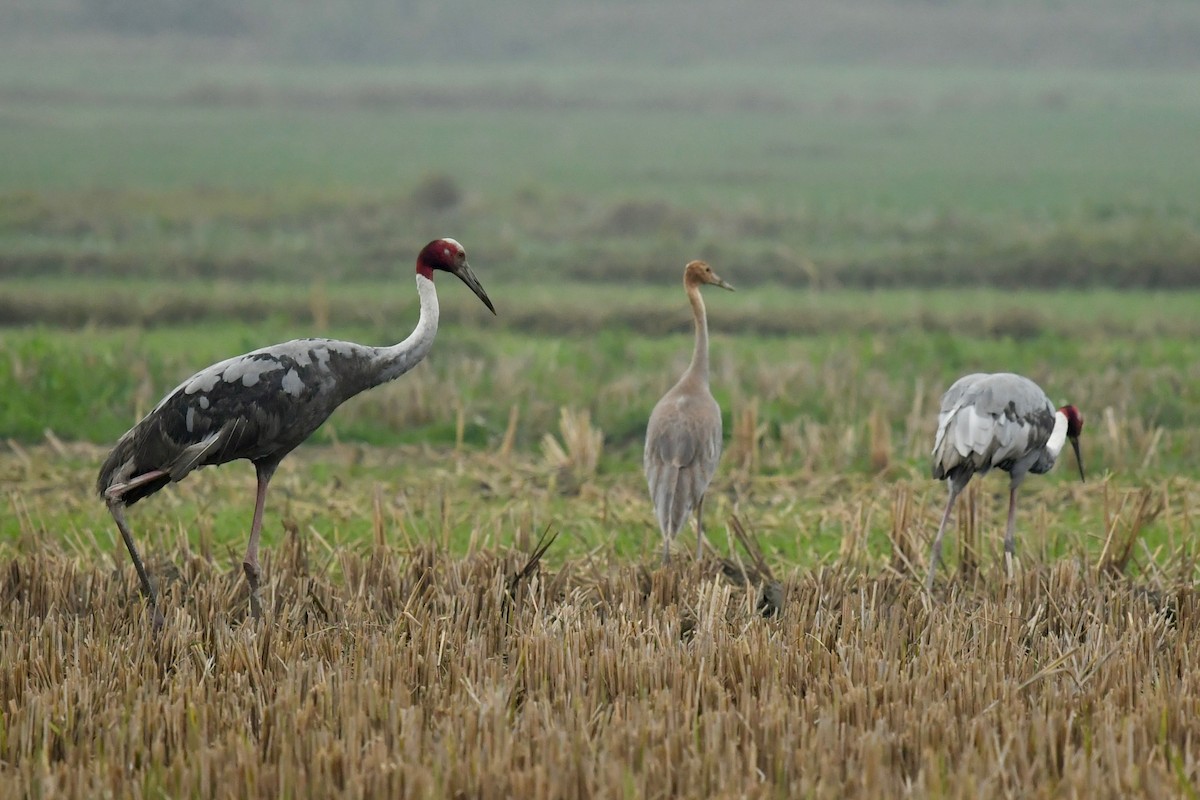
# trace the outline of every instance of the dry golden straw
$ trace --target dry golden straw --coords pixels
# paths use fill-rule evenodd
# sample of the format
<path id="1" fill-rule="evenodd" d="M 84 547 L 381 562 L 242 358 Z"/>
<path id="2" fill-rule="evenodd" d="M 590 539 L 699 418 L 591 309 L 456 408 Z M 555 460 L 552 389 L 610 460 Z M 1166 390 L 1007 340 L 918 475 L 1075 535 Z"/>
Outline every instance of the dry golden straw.
<path id="1" fill-rule="evenodd" d="M 170 556 L 177 574 L 164 581 L 167 626 L 155 640 L 129 570 L 83 563 L 50 545 L 0 562 L 0 780 L 6 796 L 115 797 L 343 796 L 352 797 L 1071 797 L 1186 796 L 1199 777 L 1200 693 L 1196 679 L 1197 599 L 1189 587 L 1134 588 L 1124 579 L 1076 562 L 1029 563 L 1010 584 L 993 571 L 977 581 L 954 583 L 932 604 L 916 582 L 887 567 L 871 572 L 839 564 L 783 578 L 787 599 L 777 617 L 759 614 L 758 592 L 682 562 L 666 572 L 626 564 L 566 563 L 554 571 L 522 552 L 489 550 L 454 559 L 438 548 L 373 547 L 365 552 L 302 546 L 307 534 L 294 532 L 274 549 L 264 593 L 269 620 L 249 623 L 240 573 L 182 548 Z"/>

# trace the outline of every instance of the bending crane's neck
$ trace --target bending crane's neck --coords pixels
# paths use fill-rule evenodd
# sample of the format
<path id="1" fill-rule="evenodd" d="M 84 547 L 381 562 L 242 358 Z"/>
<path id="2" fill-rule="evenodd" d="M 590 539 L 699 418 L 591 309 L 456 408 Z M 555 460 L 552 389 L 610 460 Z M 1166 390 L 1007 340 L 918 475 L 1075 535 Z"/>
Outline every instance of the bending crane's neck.
<path id="1" fill-rule="evenodd" d="M 417 273 L 416 280 L 420 303 L 420 316 L 414 331 L 405 339 L 396 345 L 377 349 L 373 362 L 371 387 L 396 379 L 417 365 L 430 351 L 437 331 L 439 320 L 439 304 L 433 281 Z"/>
<path id="2" fill-rule="evenodd" d="M 686 374 L 707 382 L 709 369 L 708 346 L 708 332 L 705 306 L 699 290 L 699 285 L 685 281 L 685 288 L 692 308 L 695 324 L 695 342 L 692 360 Z"/>
<path id="3" fill-rule="evenodd" d="M 1066 415 L 1061 411 L 1057 411 L 1055 415 L 1055 421 L 1054 426 L 1045 446 L 1047 452 L 1052 463 L 1056 460 L 1064 445 L 1067 437 L 1068 421 Z"/>

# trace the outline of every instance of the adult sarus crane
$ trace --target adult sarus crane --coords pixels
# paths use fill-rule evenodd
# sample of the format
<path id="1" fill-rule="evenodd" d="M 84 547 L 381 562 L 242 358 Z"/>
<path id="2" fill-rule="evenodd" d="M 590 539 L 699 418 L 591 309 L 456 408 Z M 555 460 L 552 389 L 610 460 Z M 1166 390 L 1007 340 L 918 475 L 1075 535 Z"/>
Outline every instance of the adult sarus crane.
<path id="1" fill-rule="evenodd" d="M 696 260 L 687 264 L 682 282 L 691 305 L 695 324 L 695 344 L 691 362 L 679 380 L 655 405 L 648 423 L 644 455 L 644 468 L 656 516 L 663 538 L 663 564 L 669 563 L 671 542 L 690 512 L 695 509 L 698 560 L 703 552 L 702 509 L 704 495 L 716 469 L 722 446 L 722 423 L 720 409 L 709 388 L 708 332 L 705 306 L 700 293 L 700 286 L 710 284 L 732 291 L 733 287 L 717 276 L 707 262 Z"/>
<path id="2" fill-rule="evenodd" d="M 1008 518 L 1004 546 L 1008 558 L 1015 554 L 1015 511 L 1017 490 L 1028 473 L 1044 474 L 1052 468 L 1065 442 L 1070 439 L 1082 481 L 1084 474 L 1079 445 L 1084 420 L 1075 405 L 1067 405 L 1057 409 L 1037 384 L 1025 377 L 1010 373 L 975 373 L 958 379 L 943 396 L 933 451 L 932 478 L 948 480 L 949 498 L 932 546 L 926 589 L 931 590 L 935 570 L 941 555 L 942 539 L 956 499 L 974 475 L 998 468 L 1010 473 Z"/>
<path id="3" fill-rule="evenodd" d="M 258 544 L 268 483 L 283 458 L 306 439 L 346 400 L 368 389 L 401 376 L 421 361 L 431 349 L 438 326 L 439 306 L 432 276 L 438 269 L 458 276 L 494 314 L 494 306 L 469 266 L 463 246 L 451 238 L 433 240 L 420 251 L 415 265 L 420 308 L 418 324 L 405 340 L 387 348 L 336 340 L 308 338 L 273 345 L 214 364 L 190 377 L 162 399 L 154 409 L 119 439 L 100 469 L 97 486 L 119 528 L 153 612 L 155 630 L 162 626 L 162 617 L 154 589 L 125 520 L 124 508 L 187 476 L 194 469 L 246 458 L 255 466 L 257 477 L 256 502 L 243 567 L 248 582 L 252 615 L 260 617 Z"/>

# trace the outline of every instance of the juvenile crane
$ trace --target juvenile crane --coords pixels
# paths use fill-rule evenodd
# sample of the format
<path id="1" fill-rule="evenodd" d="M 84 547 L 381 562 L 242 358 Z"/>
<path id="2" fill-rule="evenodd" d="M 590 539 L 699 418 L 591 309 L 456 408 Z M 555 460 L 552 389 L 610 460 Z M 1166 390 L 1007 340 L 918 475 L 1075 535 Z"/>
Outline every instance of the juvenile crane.
<path id="1" fill-rule="evenodd" d="M 956 499 L 975 473 L 984 474 L 994 467 L 1010 473 L 1009 504 L 1004 548 L 1007 558 L 1015 555 L 1015 514 L 1017 490 L 1028 473 L 1044 474 L 1052 468 L 1065 442 L 1070 439 L 1082 481 L 1084 477 L 1079 442 L 1084 420 L 1075 405 L 1067 405 L 1057 409 L 1037 384 L 1025 377 L 1010 373 L 975 373 L 958 379 L 943 396 L 933 451 L 932 477 L 948 481 L 949 498 L 932 546 L 926 589 L 931 590 L 935 570 L 941 555 L 942 539 Z"/>
<path id="2" fill-rule="evenodd" d="M 731 291 L 733 287 L 717 276 L 707 262 L 696 260 L 686 265 L 683 282 L 692 309 L 695 325 L 695 342 L 692 360 L 680 379 L 656 404 L 649 419 L 644 454 L 644 468 L 652 501 L 663 538 L 663 564 L 669 563 L 671 542 L 682 526 L 689 512 L 695 510 L 698 560 L 703 554 L 702 510 L 704 495 L 716 469 L 722 446 L 722 423 L 720 409 L 709 388 L 708 332 L 705 306 L 699 290 L 703 284 L 715 285 Z"/>
<path id="3" fill-rule="evenodd" d="M 249 585 L 252 615 L 260 617 L 258 544 L 268 484 L 282 459 L 312 434 L 340 404 L 363 391 L 399 377 L 417 365 L 431 349 L 438 326 L 439 306 L 433 278 L 439 269 L 457 276 L 495 313 L 492 302 L 470 268 L 462 245 L 450 238 L 430 241 L 419 253 L 416 263 L 416 281 L 421 309 L 414 331 L 400 343 L 389 347 L 375 347 L 339 340 L 308 338 L 273 345 L 214 364 L 185 380 L 116 443 L 100 470 L 97 487 L 119 529 L 139 577 L 142 591 L 150 604 L 156 630 L 163 623 L 156 594 L 125 519 L 125 508 L 183 478 L 196 468 L 243 459 L 251 461 L 257 472 L 257 495 L 243 568 Z"/>

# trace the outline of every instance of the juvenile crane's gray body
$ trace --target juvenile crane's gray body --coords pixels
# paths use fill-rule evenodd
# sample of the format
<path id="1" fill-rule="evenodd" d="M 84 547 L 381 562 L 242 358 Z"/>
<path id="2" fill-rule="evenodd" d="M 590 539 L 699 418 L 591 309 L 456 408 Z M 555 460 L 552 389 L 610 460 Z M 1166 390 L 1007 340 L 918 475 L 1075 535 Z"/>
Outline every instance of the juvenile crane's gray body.
<path id="1" fill-rule="evenodd" d="M 1010 499 L 1004 551 L 1011 557 L 1015 552 L 1015 506 L 1017 490 L 1028 473 L 1044 474 L 1053 467 L 1065 441 L 1070 437 L 1083 478 L 1083 469 L 1079 454 L 1078 437 L 1082 427 L 1082 418 L 1073 405 L 1057 409 L 1037 384 L 1025 377 L 1010 373 L 974 373 L 957 380 L 943 396 L 933 451 L 932 477 L 948 481 L 949 499 L 931 550 L 927 587 L 931 589 L 934 572 L 940 559 L 942 539 L 956 498 L 975 474 L 985 474 L 994 467 L 1010 474 Z"/>
<path id="2" fill-rule="evenodd" d="M 392 347 L 375 347 L 328 339 L 301 339 L 270 346 L 214 364 L 185 380 L 116 443 L 100 470 L 96 487 L 107 502 L 137 569 L 143 590 L 154 609 L 156 628 L 162 619 L 150 581 L 124 519 L 124 508 L 201 468 L 244 458 L 255 464 L 258 486 L 250 539 L 243 565 L 250 587 L 251 607 L 255 616 L 260 615 L 258 543 L 267 486 L 281 460 L 306 439 L 346 400 L 365 390 L 401 376 L 421 361 L 430 350 L 438 328 L 439 306 L 431 272 L 438 268 L 458 275 L 492 310 L 492 304 L 467 264 L 461 245 L 448 238 L 429 243 L 418 258 L 416 282 L 420 299 L 420 320 L 410 336 Z"/>
<path id="3" fill-rule="evenodd" d="M 691 363 L 679 380 L 655 405 L 648 424 L 644 455 L 644 468 L 655 513 L 663 538 L 663 563 L 669 563 L 671 541 L 683 525 L 689 513 L 696 510 L 697 558 L 701 557 L 703 548 L 702 508 L 704 495 L 715 473 L 722 447 L 722 422 L 720 409 L 709 387 L 708 333 L 705 307 L 699 291 L 700 285 L 709 284 L 732 290 L 731 286 L 717 276 L 707 264 L 701 261 L 692 261 L 685 268 L 684 285 L 692 307 L 695 324 L 695 345 Z"/>

